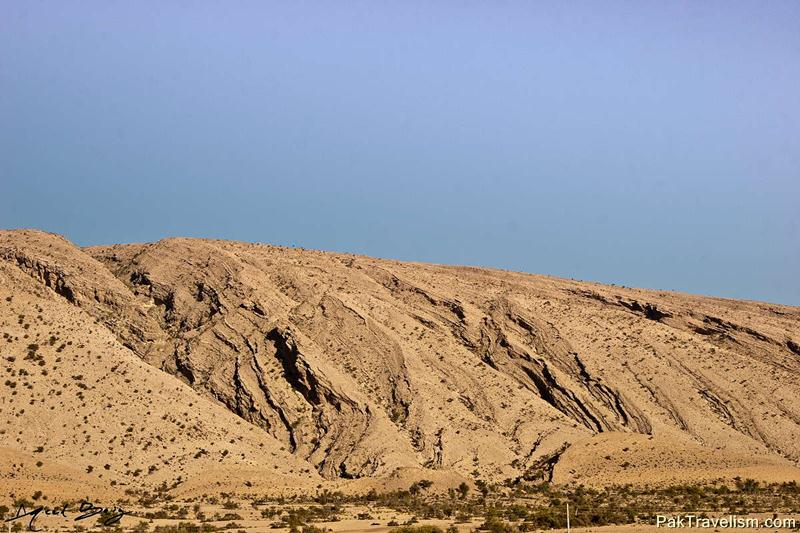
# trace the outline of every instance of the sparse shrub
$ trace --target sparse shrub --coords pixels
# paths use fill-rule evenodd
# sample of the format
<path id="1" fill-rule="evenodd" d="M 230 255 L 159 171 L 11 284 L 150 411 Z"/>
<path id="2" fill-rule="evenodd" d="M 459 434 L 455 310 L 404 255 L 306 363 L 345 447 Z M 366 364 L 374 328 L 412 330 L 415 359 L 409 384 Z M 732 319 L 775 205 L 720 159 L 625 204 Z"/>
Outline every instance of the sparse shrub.
<path id="1" fill-rule="evenodd" d="M 444 533 L 442 529 L 436 526 L 428 525 L 421 525 L 419 526 L 403 526 L 395 528 L 390 530 L 390 533 Z"/>

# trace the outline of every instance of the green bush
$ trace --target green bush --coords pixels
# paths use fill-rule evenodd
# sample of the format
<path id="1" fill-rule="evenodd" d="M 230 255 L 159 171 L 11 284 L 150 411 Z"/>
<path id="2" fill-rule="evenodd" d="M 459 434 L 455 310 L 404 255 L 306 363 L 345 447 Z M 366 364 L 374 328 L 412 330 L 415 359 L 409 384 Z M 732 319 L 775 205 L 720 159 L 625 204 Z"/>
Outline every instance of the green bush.
<path id="1" fill-rule="evenodd" d="M 391 529 L 389 533 L 444 533 L 442 529 L 436 526 L 428 525 L 422 525 L 418 526 L 403 526 Z"/>

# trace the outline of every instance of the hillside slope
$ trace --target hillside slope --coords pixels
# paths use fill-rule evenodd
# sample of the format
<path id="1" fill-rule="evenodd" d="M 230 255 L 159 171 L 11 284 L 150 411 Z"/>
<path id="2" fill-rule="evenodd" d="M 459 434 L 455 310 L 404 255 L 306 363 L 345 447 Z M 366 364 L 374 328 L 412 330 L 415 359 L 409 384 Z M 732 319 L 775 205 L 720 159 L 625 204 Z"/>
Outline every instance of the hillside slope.
<path id="1" fill-rule="evenodd" d="M 210 436 L 231 430 L 237 449 L 225 456 L 231 466 L 300 476 L 312 481 L 391 476 L 398 471 L 439 470 L 496 481 L 517 477 L 571 479 L 565 462 L 587 454 L 570 449 L 570 444 L 591 442 L 594 435 L 632 434 L 682 452 L 663 464 L 669 470 L 685 461 L 711 478 L 725 475 L 726 465 L 744 465 L 756 475 L 800 478 L 800 308 L 623 288 L 494 270 L 409 263 L 254 244 L 181 238 L 151 243 L 80 249 L 57 236 L 35 231 L 0 232 L 3 332 L 14 338 L 2 351 L 22 356 L 6 372 L 16 376 L 28 343 L 46 345 L 51 330 L 72 340 L 59 367 L 40 379 L 68 380 L 72 372 L 92 375 L 84 380 L 97 412 L 85 412 L 86 400 L 59 409 L 76 442 L 82 438 L 102 468 L 109 450 L 93 441 L 122 427 L 115 416 L 134 422 L 133 435 L 174 435 L 175 424 L 205 423 L 206 441 L 147 447 L 145 465 L 176 453 L 185 479 L 209 466 L 192 455 L 204 447 L 216 463 L 225 446 Z M 643 446 L 641 477 L 635 460 L 615 461 L 637 438 L 607 438 L 590 469 L 596 479 L 642 480 L 657 468 L 658 446 Z M 15 414 L 5 406 L 0 445 L 29 451 L 34 438 L 20 434 L 22 421 L 36 420 L 55 405 L 40 390 L 57 386 L 49 382 L 14 398 Z M 115 474 L 121 482 L 136 483 L 129 466 Z M 86 416 L 96 426 L 82 435 L 77 416 Z M 45 448 L 52 448 L 64 430 L 54 426 Z M 31 323 L 40 339 L 24 339 L 23 324 Z M 140 410 L 135 417 L 102 414 L 113 410 Z M 156 469 L 152 481 L 174 480 Z M 88 354 L 89 346 L 103 346 L 102 356 Z M 277 462 L 259 451 L 282 454 Z"/>
<path id="2" fill-rule="evenodd" d="M 270 472 L 274 480 L 286 477 L 288 487 L 312 486 L 313 481 L 322 481 L 308 464 L 290 455 L 278 440 L 248 424 L 212 400 L 197 395 L 188 385 L 149 365 L 119 342 L 112 332 L 85 310 L 92 307 L 78 290 L 80 275 L 85 274 L 87 282 L 105 284 L 109 295 L 115 287 L 91 269 L 93 261 L 67 242 L 48 235 L 42 250 L 32 246 L 26 250 L 66 252 L 55 257 L 66 262 L 64 269 L 43 259 L 30 271 L 31 265 L 17 263 L 6 234 L 0 237 L 0 280 L 0 361 L 3 375 L 0 398 L 0 450 L 4 458 L 0 478 L 5 496 L 26 497 L 39 490 L 49 497 L 62 496 L 98 497 L 122 494 L 125 489 L 169 487 L 213 470 Z M 110 304 L 106 298 L 93 294 L 91 302 Z M 58 293 L 75 289 L 71 302 Z M 76 284 L 63 285 L 59 280 L 76 280 Z M 43 278 L 54 290 L 39 282 Z"/>

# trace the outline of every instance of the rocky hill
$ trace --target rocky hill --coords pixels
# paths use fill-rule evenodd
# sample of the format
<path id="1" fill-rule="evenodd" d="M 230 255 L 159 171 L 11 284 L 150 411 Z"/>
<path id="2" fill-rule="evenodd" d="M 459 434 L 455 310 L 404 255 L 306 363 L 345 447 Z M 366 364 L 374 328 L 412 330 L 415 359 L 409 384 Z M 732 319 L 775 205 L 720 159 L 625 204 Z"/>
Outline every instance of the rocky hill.
<path id="1" fill-rule="evenodd" d="M 29 459 L 25 468 L 0 471 L 0 477 L 25 492 L 51 462 L 61 484 L 73 470 L 75 483 L 99 483 L 112 491 L 124 487 L 159 487 L 174 490 L 245 490 L 269 487 L 369 487 L 422 476 L 447 484 L 475 478 L 496 482 L 520 478 L 589 483 L 664 483 L 693 479 L 745 476 L 776 480 L 800 478 L 800 308 L 611 286 L 496 270 L 412 263 L 239 242 L 176 238 L 153 243 L 81 248 L 56 235 L 30 230 L 0 232 L 0 324 L 3 383 L 0 387 L 0 451 Z"/>

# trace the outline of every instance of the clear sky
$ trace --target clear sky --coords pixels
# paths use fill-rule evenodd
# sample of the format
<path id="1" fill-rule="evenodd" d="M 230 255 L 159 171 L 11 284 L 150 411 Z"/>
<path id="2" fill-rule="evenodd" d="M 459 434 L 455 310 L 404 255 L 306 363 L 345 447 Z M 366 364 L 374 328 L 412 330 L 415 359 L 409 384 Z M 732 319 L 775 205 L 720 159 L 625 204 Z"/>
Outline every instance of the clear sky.
<path id="1" fill-rule="evenodd" d="M 529 2 L 491 1 L 79 2 L 0 1 L 0 228 L 35 227 L 57 232 L 82 245 L 155 240 L 167 236 L 201 236 L 292 245 L 419 261 L 481 265 L 605 282 L 800 305 L 800 1 Z"/>

